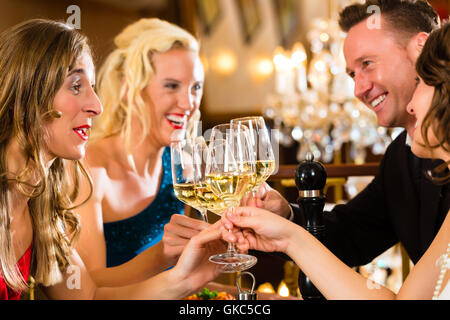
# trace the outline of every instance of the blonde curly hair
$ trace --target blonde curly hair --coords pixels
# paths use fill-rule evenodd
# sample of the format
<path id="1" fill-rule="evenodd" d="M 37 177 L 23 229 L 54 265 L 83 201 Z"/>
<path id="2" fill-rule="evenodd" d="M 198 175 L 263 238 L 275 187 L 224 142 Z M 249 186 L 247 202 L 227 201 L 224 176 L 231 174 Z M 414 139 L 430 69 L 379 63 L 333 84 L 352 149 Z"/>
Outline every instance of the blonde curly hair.
<path id="1" fill-rule="evenodd" d="M 106 59 L 98 73 L 97 86 L 97 91 L 104 108 L 103 115 L 95 120 L 92 135 L 93 141 L 120 133 L 124 137 L 127 154 L 130 154 L 131 122 L 133 116 L 140 120 L 143 129 L 140 139 L 143 140 L 148 133 L 151 125 L 150 113 L 141 95 L 142 90 L 147 86 L 154 73 L 154 69 L 152 65 L 152 53 L 165 53 L 173 48 L 184 48 L 199 53 L 199 43 L 190 33 L 179 27 L 166 21 L 155 18 L 142 19 L 126 27 L 114 40 L 116 48 Z M 192 116 L 187 131 L 194 131 L 194 124 L 200 119 L 200 113 L 197 109 Z"/>

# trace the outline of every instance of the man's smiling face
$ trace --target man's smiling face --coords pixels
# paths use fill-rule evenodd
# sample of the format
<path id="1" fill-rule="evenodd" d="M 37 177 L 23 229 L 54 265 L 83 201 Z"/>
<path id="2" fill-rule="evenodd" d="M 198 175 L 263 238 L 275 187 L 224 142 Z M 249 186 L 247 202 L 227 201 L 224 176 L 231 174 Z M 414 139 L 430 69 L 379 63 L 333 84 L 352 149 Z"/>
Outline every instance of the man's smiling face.
<path id="1" fill-rule="evenodd" d="M 415 122 L 414 117 L 406 112 L 406 107 L 413 95 L 416 85 L 415 61 L 411 61 L 407 48 L 402 46 L 392 33 L 387 31 L 384 22 L 381 28 L 369 29 L 366 19 L 350 29 L 344 44 L 344 54 L 347 65 L 347 73 L 355 80 L 355 96 L 376 113 L 380 125 L 387 127 L 406 127 Z"/>

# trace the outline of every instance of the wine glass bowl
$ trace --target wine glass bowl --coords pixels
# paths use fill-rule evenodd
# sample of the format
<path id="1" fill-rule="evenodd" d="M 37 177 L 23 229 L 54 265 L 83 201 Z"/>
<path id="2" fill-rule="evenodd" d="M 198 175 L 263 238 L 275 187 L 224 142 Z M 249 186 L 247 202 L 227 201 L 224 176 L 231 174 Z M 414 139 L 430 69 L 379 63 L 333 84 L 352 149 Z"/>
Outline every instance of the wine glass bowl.
<path id="1" fill-rule="evenodd" d="M 255 182 L 251 189 L 254 194 L 258 189 L 269 177 L 275 170 L 276 164 L 273 150 L 268 130 L 263 117 L 259 116 L 253 117 L 245 117 L 233 119 L 229 122 L 232 124 L 243 125 L 248 129 L 251 148 L 253 152 L 255 161 L 255 174 L 256 172 Z"/>
<path id="2" fill-rule="evenodd" d="M 226 209 L 225 202 L 221 198 L 214 194 L 206 182 L 206 177 L 205 173 L 206 165 L 206 158 L 208 150 L 208 145 L 204 138 L 200 136 L 196 138 L 194 144 L 193 148 L 194 166 L 194 182 L 196 195 L 199 202 L 210 211 L 220 216 Z"/>
<path id="3" fill-rule="evenodd" d="M 195 179 L 194 146 L 192 139 L 186 139 L 171 143 L 171 157 L 172 177 L 175 196 L 184 203 L 198 210 L 201 215 L 203 220 L 207 223 L 207 209 L 203 202 L 199 200 L 196 190 Z"/>
<path id="4" fill-rule="evenodd" d="M 246 127 L 239 124 L 224 124 L 214 127 L 212 130 L 208 149 L 205 173 L 205 180 L 206 184 L 215 195 L 224 201 L 226 208 L 234 208 L 238 206 L 242 198 L 255 181 L 255 159 L 250 144 L 249 135 L 249 131 Z M 237 253 L 232 243 L 228 243 L 228 252 L 211 256 L 209 260 L 214 263 L 221 265 L 219 270 L 226 273 L 246 270 L 256 264 L 257 259 L 250 255 Z"/>

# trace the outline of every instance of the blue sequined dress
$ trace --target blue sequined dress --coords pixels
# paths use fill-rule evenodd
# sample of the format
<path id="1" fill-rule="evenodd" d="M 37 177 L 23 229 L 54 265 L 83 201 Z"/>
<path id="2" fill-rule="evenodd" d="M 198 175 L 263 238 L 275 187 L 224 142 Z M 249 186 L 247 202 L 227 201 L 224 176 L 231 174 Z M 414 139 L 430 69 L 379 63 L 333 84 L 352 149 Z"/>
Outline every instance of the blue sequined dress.
<path id="1" fill-rule="evenodd" d="M 176 213 L 183 214 L 184 208 L 184 204 L 175 197 L 173 189 L 171 167 L 170 152 L 170 148 L 166 147 L 162 156 L 163 170 L 159 191 L 152 203 L 145 209 L 136 215 L 123 220 L 108 223 L 104 223 L 104 234 L 106 243 L 107 257 L 107 266 L 110 267 L 120 265 L 130 260 L 143 251 L 161 241 L 163 235 L 164 227 L 170 220 L 172 214 Z"/>

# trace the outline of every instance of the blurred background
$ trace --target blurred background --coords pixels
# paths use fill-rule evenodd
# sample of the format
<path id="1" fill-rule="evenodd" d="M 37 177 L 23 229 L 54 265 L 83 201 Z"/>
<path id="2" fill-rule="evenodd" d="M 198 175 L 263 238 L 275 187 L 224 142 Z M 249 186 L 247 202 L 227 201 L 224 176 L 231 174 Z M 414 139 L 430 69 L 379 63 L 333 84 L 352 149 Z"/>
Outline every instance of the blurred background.
<path id="1" fill-rule="evenodd" d="M 201 107 L 203 131 L 238 116 L 263 115 L 269 127 L 276 130 L 273 138 L 279 146 L 279 173 L 268 182 L 295 203 L 297 194 L 292 180 L 294 166 L 304 159 L 307 152 L 313 152 L 315 159 L 328 165 L 327 198 L 328 206 L 349 200 L 370 181 L 387 146 L 400 130 L 379 128 L 375 116 L 353 97 L 353 82 L 347 77 L 342 52 L 342 44 L 345 37 L 337 25 L 337 17 L 341 8 L 357 0 L 73 0 L 0 0 L 0 31 L 30 18 L 48 18 L 80 24 L 81 31 L 89 37 L 94 53 L 95 63 L 98 68 L 113 47 L 113 39 L 125 26 L 143 17 L 156 17 L 170 21 L 192 32 L 201 41 L 201 56 L 206 72 L 204 96 Z M 258 256 L 260 263 L 252 270 L 261 289 L 278 291 L 283 294 L 298 295 L 296 284 L 298 267 L 275 256 Z M 401 247 L 396 246 L 366 266 L 357 269 L 363 274 L 396 291 L 409 270 L 410 264 Z M 442 19 L 448 19 L 450 0 L 430 0 Z M 223 278 L 223 283 L 233 283 L 234 278 Z M 342 171 L 341 164 L 355 165 Z M 368 164 L 362 172 L 357 165 Z M 79 14 L 77 22 L 73 14 Z"/>

